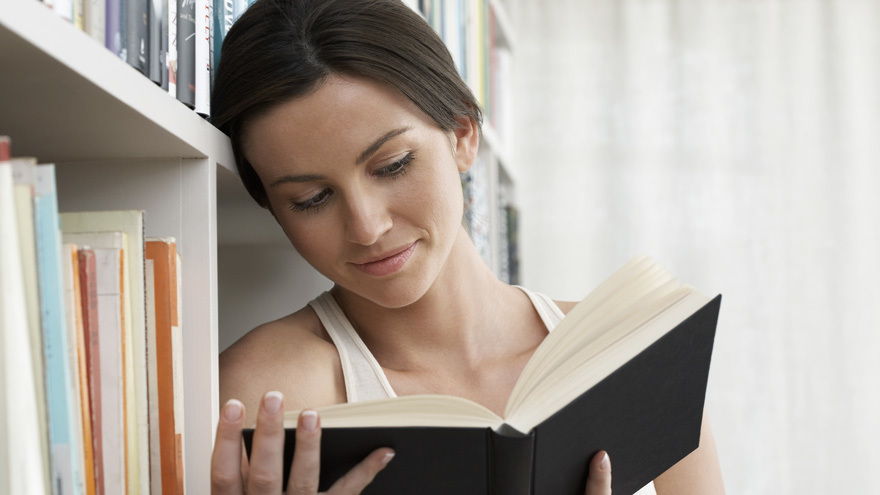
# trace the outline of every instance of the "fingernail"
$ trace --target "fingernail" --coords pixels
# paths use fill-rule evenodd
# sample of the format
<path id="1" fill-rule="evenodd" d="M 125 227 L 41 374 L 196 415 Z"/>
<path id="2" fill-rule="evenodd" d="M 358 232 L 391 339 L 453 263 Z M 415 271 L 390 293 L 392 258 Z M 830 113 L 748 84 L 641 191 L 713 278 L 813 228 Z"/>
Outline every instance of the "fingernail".
<path id="1" fill-rule="evenodd" d="M 604 471 L 609 469 L 610 465 L 609 457 L 607 453 L 608 452 L 606 452 L 601 462 L 600 463 L 600 469 Z"/>
<path id="2" fill-rule="evenodd" d="M 281 392 L 276 391 L 272 391 L 265 394 L 264 399 L 264 408 L 267 413 L 274 414 L 280 410 L 283 396 Z"/>
<path id="3" fill-rule="evenodd" d="M 243 408 L 243 404 L 239 401 L 235 399 L 230 399 L 225 405 L 223 409 L 223 415 L 227 422 L 233 423 L 238 421 L 241 417 Z"/>
<path id="4" fill-rule="evenodd" d="M 396 453 L 386 453 L 382 460 L 381 459 L 381 463 L 383 466 L 388 464 L 394 457 Z"/>
<path id="5" fill-rule="evenodd" d="M 318 416 L 316 411 L 312 410 L 307 410 L 302 412 L 302 423 L 305 430 L 310 432 L 315 431 L 317 424 L 317 420 Z"/>

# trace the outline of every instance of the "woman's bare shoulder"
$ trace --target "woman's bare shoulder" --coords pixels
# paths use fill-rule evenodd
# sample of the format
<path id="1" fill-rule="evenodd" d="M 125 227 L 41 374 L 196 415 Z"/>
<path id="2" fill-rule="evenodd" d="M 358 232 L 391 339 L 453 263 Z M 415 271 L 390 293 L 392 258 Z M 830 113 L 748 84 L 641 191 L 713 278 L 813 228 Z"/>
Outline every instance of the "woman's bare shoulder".
<path id="1" fill-rule="evenodd" d="M 254 424 L 262 395 L 269 391 L 279 391 L 284 394 L 284 410 L 295 410 L 345 402 L 345 389 L 338 352 L 312 309 L 307 307 L 288 316 L 262 325 L 252 330 L 222 353 L 219 358 L 219 380 L 221 405 L 234 398 L 244 403 L 247 415 L 245 424 Z"/>

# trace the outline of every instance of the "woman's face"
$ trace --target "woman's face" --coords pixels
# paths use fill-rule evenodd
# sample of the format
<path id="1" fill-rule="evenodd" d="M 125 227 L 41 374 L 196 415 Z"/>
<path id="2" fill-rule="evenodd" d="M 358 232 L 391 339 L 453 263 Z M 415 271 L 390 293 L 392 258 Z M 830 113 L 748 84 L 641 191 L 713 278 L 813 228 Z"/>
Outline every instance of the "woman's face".
<path id="1" fill-rule="evenodd" d="M 422 297 L 443 269 L 456 237 L 461 234 L 463 203 L 459 173 L 472 165 L 479 139 L 476 125 L 464 118 L 460 129 L 448 134 L 397 90 L 368 80 L 331 76 L 313 93 L 278 106 L 247 126 L 243 142 L 245 155 L 258 174 L 266 190 L 272 212 L 295 248 L 313 267 L 340 286 L 385 307 L 403 307 Z"/>

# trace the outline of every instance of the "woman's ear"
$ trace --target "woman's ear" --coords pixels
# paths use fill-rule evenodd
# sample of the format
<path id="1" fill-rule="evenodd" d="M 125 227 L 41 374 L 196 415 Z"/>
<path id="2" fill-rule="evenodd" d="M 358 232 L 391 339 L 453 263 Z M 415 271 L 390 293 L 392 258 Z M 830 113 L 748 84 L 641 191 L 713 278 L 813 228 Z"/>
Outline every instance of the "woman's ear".
<path id="1" fill-rule="evenodd" d="M 469 117 L 461 116 L 456 119 L 459 125 L 452 133 L 453 143 L 453 153 L 459 172 L 465 172 L 472 166 L 476 158 L 480 142 L 480 132 L 479 125 Z"/>

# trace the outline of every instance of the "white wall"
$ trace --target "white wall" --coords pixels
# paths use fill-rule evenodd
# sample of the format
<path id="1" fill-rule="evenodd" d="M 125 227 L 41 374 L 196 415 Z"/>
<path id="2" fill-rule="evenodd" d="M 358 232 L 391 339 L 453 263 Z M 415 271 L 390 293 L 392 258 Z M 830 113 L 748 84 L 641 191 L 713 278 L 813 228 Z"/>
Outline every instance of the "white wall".
<path id="1" fill-rule="evenodd" d="M 880 55 L 880 3 L 871 1 L 617 0 L 511 0 L 516 30 L 516 150 L 524 284 L 558 298 L 577 300 L 632 255 L 643 252 L 663 261 L 687 282 L 707 292 L 724 294 L 707 401 L 729 494 L 774 494 L 880 493 L 873 471 L 880 463 L 880 263 Z"/>

